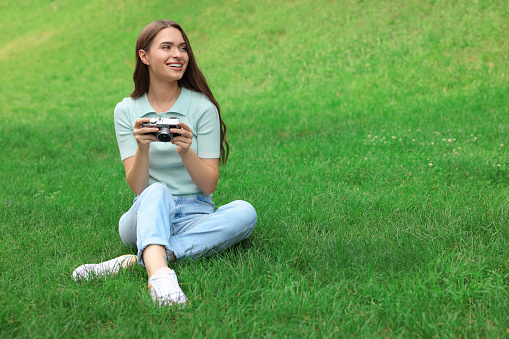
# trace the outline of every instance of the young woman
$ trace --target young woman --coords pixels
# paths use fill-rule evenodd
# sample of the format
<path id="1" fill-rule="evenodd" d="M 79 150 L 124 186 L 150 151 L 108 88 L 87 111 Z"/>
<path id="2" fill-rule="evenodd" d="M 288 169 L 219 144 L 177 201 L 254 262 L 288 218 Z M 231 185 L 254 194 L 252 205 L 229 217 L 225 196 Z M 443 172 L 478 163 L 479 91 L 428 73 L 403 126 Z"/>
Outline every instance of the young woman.
<path id="1" fill-rule="evenodd" d="M 220 160 L 226 164 L 229 148 L 226 139 L 226 127 L 221 117 L 219 106 L 195 60 L 188 38 L 179 24 L 166 20 L 158 20 L 149 24 L 141 31 L 136 44 L 136 64 L 133 78 L 135 86 L 133 93 L 116 106 L 114 114 L 116 136 L 128 183 L 132 191 L 137 195 L 130 210 L 123 215 L 119 222 L 120 236 L 125 245 L 138 247 L 137 261 L 147 269 L 149 290 L 152 297 L 160 306 L 186 302 L 187 298 L 179 286 L 175 272 L 169 268 L 168 262 L 190 257 L 209 256 L 241 241 L 249 236 L 256 224 L 257 216 L 252 205 L 244 201 L 235 201 L 216 209 L 211 197 L 217 186 Z M 87 264 L 79 267 L 72 273 L 75 279 L 89 278 L 93 275 L 104 275 L 118 272 L 119 268 L 135 263 L 137 256 L 127 255 L 98 264 Z M 152 118 L 171 118 L 179 118 L 179 128 L 169 129 L 174 136 L 171 142 L 159 142 L 154 134 L 159 128 L 141 126 Z"/>

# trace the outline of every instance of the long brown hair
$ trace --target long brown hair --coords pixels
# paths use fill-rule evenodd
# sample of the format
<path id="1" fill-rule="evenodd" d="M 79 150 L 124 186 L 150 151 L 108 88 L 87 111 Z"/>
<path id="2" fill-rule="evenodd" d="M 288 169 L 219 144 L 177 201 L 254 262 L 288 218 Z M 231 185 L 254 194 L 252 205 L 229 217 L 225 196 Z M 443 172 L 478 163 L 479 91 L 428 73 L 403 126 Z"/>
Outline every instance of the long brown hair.
<path id="1" fill-rule="evenodd" d="M 135 88 L 130 96 L 135 99 L 148 92 L 150 84 L 148 66 L 141 61 L 139 54 L 140 50 L 149 51 L 153 40 L 158 33 L 162 30 L 169 27 L 174 27 L 180 31 L 186 44 L 189 60 L 187 68 L 182 78 L 178 82 L 179 86 L 198 92 L 205 94 L 212 103 L 217 107 L 220 123 L 220 161 L 225 165 L 229 154 L 229 145 L 226 139 L 226 126 L 221 117 L 219 104 L 214 97 L 209 87 L 205 77 L 198 67 L 188 38 L 181 26 L 176 22 L 168 20 L 156 20 L 147 25 L 139 34 L 136 44 L 136 64 L 133 77 Z"/>

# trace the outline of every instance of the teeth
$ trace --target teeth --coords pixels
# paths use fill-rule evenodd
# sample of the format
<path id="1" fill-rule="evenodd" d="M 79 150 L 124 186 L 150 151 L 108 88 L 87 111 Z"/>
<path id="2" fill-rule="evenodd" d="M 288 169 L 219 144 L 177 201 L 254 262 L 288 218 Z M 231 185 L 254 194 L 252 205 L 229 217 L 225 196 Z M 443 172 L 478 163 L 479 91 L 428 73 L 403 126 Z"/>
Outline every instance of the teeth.
<path id="1" fill-rule="evenodd" d="M 174 68 L 178 68 L 182 67 L 182 64 L 169 64 L 170 67 Z"/>

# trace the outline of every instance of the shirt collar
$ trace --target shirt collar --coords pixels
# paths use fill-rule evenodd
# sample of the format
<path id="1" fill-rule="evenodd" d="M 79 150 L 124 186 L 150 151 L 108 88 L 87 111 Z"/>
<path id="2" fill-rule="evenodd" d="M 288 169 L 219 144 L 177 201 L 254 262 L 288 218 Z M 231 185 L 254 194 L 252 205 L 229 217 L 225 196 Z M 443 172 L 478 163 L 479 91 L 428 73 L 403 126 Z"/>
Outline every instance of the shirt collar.
<path id="1" fill-rule="evenodd" d="M 173 105 L 167 112 L 161 113 L 162 116 L 168 113 L 177 113 L 184 116 L 188 114 L 189 109 L 191 100 L 191 91 L 183 87 L 182 86 L 181 92 L 177 100 Z M 136 108 L 139 117 L 142 117 L 148 114 L 156 112 L 150 104 L 147 97 L 147 92 L 142 95 L 135 100 Z"/>

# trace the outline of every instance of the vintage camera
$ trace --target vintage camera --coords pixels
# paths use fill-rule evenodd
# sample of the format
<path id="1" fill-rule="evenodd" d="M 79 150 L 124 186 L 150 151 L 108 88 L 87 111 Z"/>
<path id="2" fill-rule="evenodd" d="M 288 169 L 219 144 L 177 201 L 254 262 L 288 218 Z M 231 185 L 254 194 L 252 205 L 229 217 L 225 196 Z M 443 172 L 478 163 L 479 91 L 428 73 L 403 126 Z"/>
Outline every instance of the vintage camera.
<path id="1" fill-rule="evenodd" d="M 169 142 L 174 138 L 174 134 L 170 132 L 170 128 L 181 128 L 179 125 L 179 119 L 175 117 L 169 118 L 151 118 L 149 122 L 141 123 L 141 127 L 159 128 L 158 132 L 147 133 L 152 134 L 156 136 L 157 140 L 161 142 Z"/>

